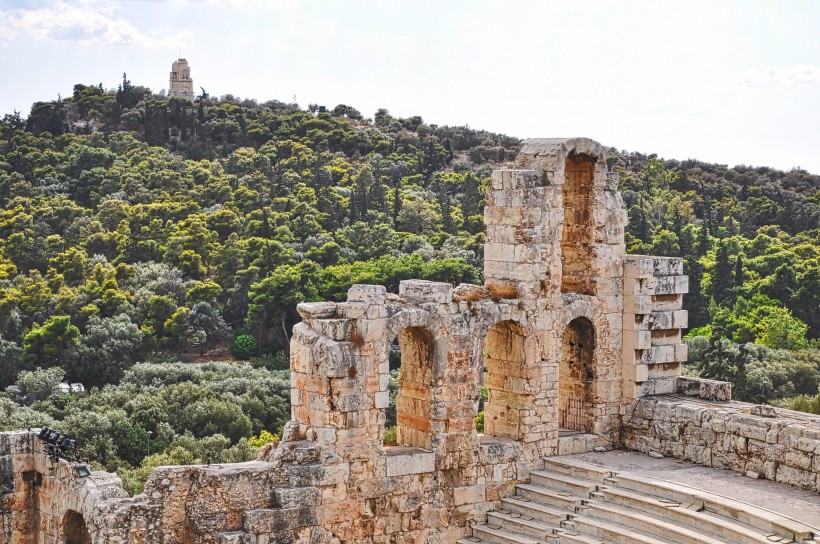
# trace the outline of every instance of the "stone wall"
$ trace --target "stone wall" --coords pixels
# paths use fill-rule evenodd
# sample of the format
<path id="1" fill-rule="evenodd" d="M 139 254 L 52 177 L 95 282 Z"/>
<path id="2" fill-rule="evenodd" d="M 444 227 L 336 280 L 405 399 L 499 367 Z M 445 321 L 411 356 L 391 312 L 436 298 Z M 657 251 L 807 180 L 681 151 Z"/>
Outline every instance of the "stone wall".
<path id="1" fill-rule="evenodd" d="M 93 472 L 89 477 L 81 477 L 74 471 L 74 464 L 63 460 L 52 461 L 44 453 L 35 432 L 0 433 L 0 462 L 2 481 L 0 492 L 0 541 L 12 544 L 62 544 L 69 541 L 70 533 L 88 535 L 79 542 L 120 544 L 165 543 L 190 544 L 223 542 L 223 533 L 257 527 L 262 517 L 268 522 L 276 518 L 287 518 L 283 525 L 315 521 L 315 516 L 292 520 L 292 511 L 276 507 L 275 484 L 281 481 L 276 465 L 267 461 L 207 466 L 161 467 L 154 471 L 140 496 L 129 498 L 116 474 Z M 309 510 L 314 506 L 306 503 Z"/>
<path id="2" fill-rule="evenodd" d="M 103 472 L 94 473 L 91 477 L 80 478 L 74 470 L 74 465 L 65 461 L 54 463 L 43 454 L 40 443 L 33 432 L 19 431 L 0 433 L 0 534 L 4 543 L 17 544 L 49 544 L 66 542 L 66 531 L 71 530 L 73 517 L 87 522 L 91 520 L 100 504 L 109 499 L 127 497 L 116 475 Z M 89 533 L 94 531 L 89 525 Z"/>
<path id="3" fill-rule="evenodd" d="M 629 402 L 645 394 L 674 393 L 674 378 L 681 374 L 681 364 L 687 360 L 687 345 L 682 343 L 681 329 L 688 327 L 687 311 L 682 310 L 683 294 L 688 293 L 688 277 L 683 274 L 683 261 L 679 258 L 626 255 L 624 263 L 624 334 L 622 360 L 623 364 L 623 393 L 625 402 Z"/>
<path id="4" fill-rule="evenodd" d="M 638 399 L 624 420 L 624 443 L 627 448 L 648 453 L 653 452 L 709 466 L 732 470 L 754 478 L 763 478 L 820 492 L 820 417 L 766 406 L 727 401 L 703 400 L 688 396 L 649 396 Z"/>

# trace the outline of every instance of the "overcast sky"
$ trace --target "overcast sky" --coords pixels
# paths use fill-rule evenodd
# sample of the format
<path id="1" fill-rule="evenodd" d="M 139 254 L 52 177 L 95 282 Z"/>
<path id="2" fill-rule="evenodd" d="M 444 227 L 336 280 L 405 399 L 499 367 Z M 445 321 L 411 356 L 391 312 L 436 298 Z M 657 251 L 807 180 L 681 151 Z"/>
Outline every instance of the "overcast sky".
<path id="1" fill-rule="evenodd" d="M 521 137 L 588 136 L 607 145 L 680 159 L 693 158 L 711 162 L 803 168 L 820 175 L 820 0 L 643 2 L 438 0 L 213 1 L 0 0 L 0 114 L 17 109 L 27 115 L 32 102 L 70 95 L 75 82 L 116 87 L 125 71 L 132 82 L 158 91 L 167 87 L 171 64 L 180 54 L 189 60 L 196 90 L 202 87 L 211 95 L 231 94 L 263 101 L 270 99 L 334 106 L 343 102 L 370 116 L 381 106 L 398 116 L 421 115 L 428 124 L 463 124 Z"/>

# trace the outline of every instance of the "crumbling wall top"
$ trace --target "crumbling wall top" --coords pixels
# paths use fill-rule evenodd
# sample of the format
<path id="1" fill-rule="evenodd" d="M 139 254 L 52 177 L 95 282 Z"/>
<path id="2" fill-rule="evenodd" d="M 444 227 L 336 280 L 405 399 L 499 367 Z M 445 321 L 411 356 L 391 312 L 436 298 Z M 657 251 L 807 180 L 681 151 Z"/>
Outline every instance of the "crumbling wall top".
<path id="1" fill-rule="evenodd" d="M 570 154 L 593 156 L 599 161 L 606 161 L 606 148 L 599 143 L 589 138 L 579 137 L 577 138 L 536 138 L 525 140 L 516 160 L 516 168 L 533 168 L 538 166 L 546 170 L 553 170 L 557 167 L 563 169 L 563 165 Z"/>

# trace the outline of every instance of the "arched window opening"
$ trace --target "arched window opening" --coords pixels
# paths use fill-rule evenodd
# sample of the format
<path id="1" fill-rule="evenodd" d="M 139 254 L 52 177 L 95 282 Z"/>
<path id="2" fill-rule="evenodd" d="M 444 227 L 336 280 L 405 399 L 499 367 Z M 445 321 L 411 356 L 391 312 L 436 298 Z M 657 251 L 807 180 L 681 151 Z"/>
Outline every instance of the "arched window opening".
<path id="1" fill-rule="evenodd" d="M 559 396 L 560 428 L 568 430 L 586 432 L 591 431 L 593 410 L 592 386 L 595 379 L 593 360 L 595 337 L 594 325 L 586 318 L 580 317 L 570 322 L 566 329 L 563 337 L 559 375 Z"/>
<path id="2" fill-rule="evenodd" d="M 496 323 L 489 331 L 484 341 L 483 386 L 486 390 L 487 399 L 484 404 L 484 434 L 500 438 L 520 440 L 524 434 L 523 413 L 531 408 L 531 396 L 529 392 L 525 367 L 524 341 L 525 337 L 524 329 L 518 323 L 510 321 Z"/>
<path id="3" fill-rule="evenodd" d="M 395 441 L 396 445 L 427 449 L 431 449 L 430 405 L 432 400 L 434 339 L 431 333 L 422 327 L 409 327 L 402 330 L 391 345 L 390 351 L 391 387 L 395 392 L 395 405 L 388 408 L 386 415 L 386 443 L 393 442 L 389 436 L 392 432 L 391 426 L 395 424 Z"/>
<path id="4" fill-rule="evenodd" d="M 596 158 L 592 156 L 571 154 L 566 160 L 563 193 L 564 218 L 561 245 L 562 280 L 561 293 L 574 293 L 588 295 L 595 295 L 595 282 L 591 275 L 594 268 L 594 251 L 593 247 L 594 233 L 593 208 L 594 198 L 594 178 Z"/>
<path id="5" fill-rule="evenodd" d="M 63 531 L 65 544 L 91 544 L 92 541 L 84 519 L 82 515 L 75 511 L 69 510 L 65 515 L 63 522 Z"/>

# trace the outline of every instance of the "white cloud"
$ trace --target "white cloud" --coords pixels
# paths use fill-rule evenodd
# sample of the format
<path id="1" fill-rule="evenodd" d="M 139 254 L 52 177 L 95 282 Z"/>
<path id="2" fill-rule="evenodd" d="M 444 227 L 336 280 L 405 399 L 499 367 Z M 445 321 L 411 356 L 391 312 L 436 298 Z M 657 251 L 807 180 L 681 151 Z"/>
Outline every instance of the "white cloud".
<path id="1" fill-rule="evenodd" d="M 13 37 L 17 34 L 27 34 L 40 41 L 60 42 L 86 46 L 109 45 L 128 45 L 142 47 L 164 47 L 173 46 L 190 39 L 190 34 L 185 31 L 174 34 L 145 34 L 128 21 L 115 15 L 116 7 L 112 2 L 96 0 L 86 0 L 79 2 L 46 2 L 34 9 L 18 8 L 0 12 L 0 28 L 4 28 L 4 34 L 0 36 L 6 39 Z"/>
<path id="2" fill-rule="evenodd" d="M 793 65 L 787 66 L 773 67 L 769 69 L 741 74 L 739 78 L 744 85 L 754 87 L 789 85 L 800 83 L 807 83 L 820 82 L 820 67 L 809 65 Z"/>

